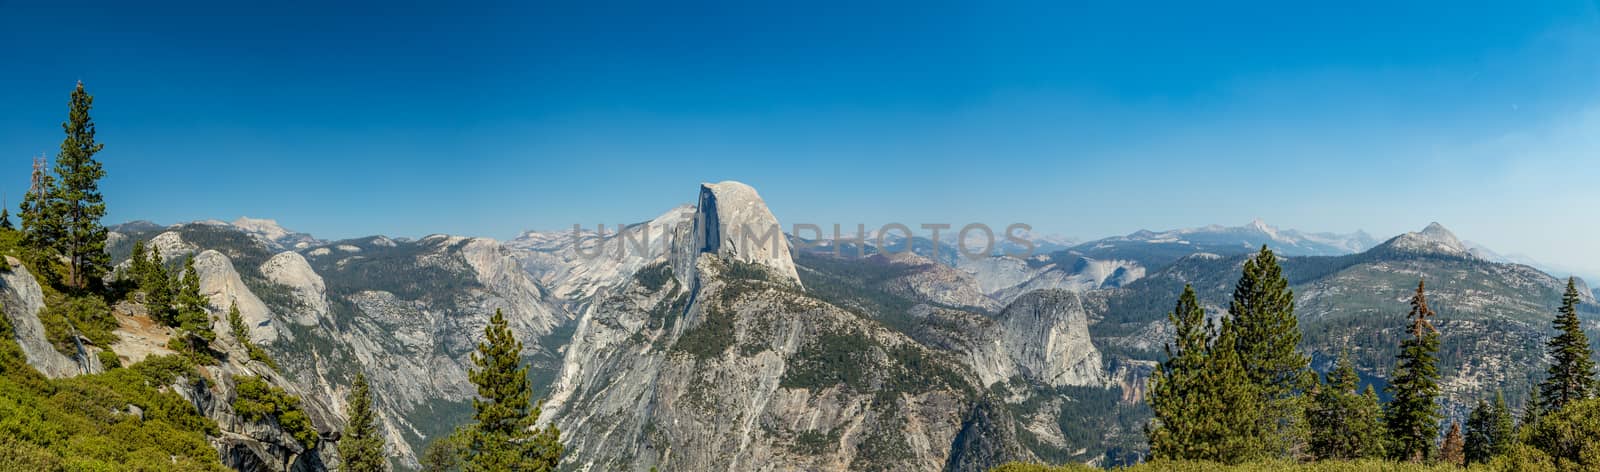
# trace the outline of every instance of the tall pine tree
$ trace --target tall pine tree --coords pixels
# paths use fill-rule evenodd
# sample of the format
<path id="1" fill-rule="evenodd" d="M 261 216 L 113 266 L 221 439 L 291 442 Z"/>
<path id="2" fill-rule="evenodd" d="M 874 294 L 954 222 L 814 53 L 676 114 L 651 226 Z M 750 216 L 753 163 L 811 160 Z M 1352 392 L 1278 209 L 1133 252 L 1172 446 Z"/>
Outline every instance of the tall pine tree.
<path id="1" fill-rule="evenodd" d="M 1402 341 L 1401 347 L 1388 389 L 1393 397 L 1386 412 L 1386 421 L 1391 443 L 1391 456 L 1401 460 L 1420 462 L 1429 459 L 1432 454 L 1441 416 L 1436 400 L 1440 392 L 1436 358 L 1439 347 L 1439 334 L 1429 319 L 1436 314 L 1427 304 L 1424 283 L 1420 281 L 1417 290 L 1410 303 L 1408 337 Z"/>
<path id="2" fill-rule="evenodd" d="M 1269 451 L 1279 456 L 1297 456 L 1304 452 L 1305 432 L 1304 414 L 1306 405 L 1303 394 L 1315 384 L 1315 378 L 1309 368 L 1309 358 L 1297 349 L 1302 336 L 1294 310 L 1293 294 L 1273 252 L 1264 245 L 1256 255 L 1245 262 L 1242 274 L 1236 285 L 1229 308 L 1231 320 L 1223 326 L 1231 333 L 1248 378 L 1260 395 L 1259 402 L 1266 413 L 1260 419 L 1263 423 L 1257 430 L 1262 435 L 1251 439 L 1268 447 Z"/>
<path id="3" fill-rule="evenodd" d="M 206 352 L 209 348 L 209 344 L 215 337 L 208 308 L 209 302 L 201 292 L 199 279 L 194 263 L 194 258 L 192 254 L 185 259 L 182 275 L 173 283 L 178 287 L 175 306 L 176 314 L 174 320 L 181 337 L 186 340 L 189 348 L 194 352 Z"/>
<path id="4" fill-rule="evenodd" d="M 16 229 L 11 220 L 9 213 L 9 209 L 4 208 L 0 208 L 0 230 L 12 230 Z"/>
<path id="5" fill-rule="evenodd" d="M 1214 429 L 1208 416 L 1215 413 L 1206 409 L 1212 402 L 1203 383 L 1211 334 L 1206 323 L 1206 317 L 1191 286 L 1186 286 L 1173 311 L 1167 316 L 1175 331 L 1174 341 L 1165 347 L 1167 358 L 1152 376 L 1149 401 L 1155 419 L 1148 434 L 1152 456 L 1159 459 L 1186 460 L 1217 460 Z"/>
<path id="6" fill-rule="evenodd" d="M 1506 453 L 1510 448 L 1514 440 L 1514 423 L 1510 409 L 1501 393 L 1497 391 L 1493 404 L 1480 400 L 1470 414 L 1467 422 L 1464 440 L 1464 448 L 1465 458 L 1468 463 L 1486 463 L 1494 457 Z"/>
<path id="7" fill-rule="evenodd" d="M 108 231 L 100 222 L 107 211 L 97 183 L 105 174 L 102 165 L 93 158 L 105 146 L 95 140 L 96 129 L 90 113 L 94 101 L 80 81 L 71 95 L 69 117 L 62 125 L 66 135 L 55 163 L 55 171 L 59 180 L 51 189 L 48 204 L 52 209 L 48 213 L 60 221 L 61 229 L 55 248 L 66 258 L 68 272 L 66 281 L 70 286 L 84 288 L 104 274 L 111 262 L 104 248 Z"/>
<path id="8" fill-rule="evenodd" d="M 541 430 L 534 427 L 541 410 L 531 400 L 532 391 L 527 375 L 528 368 L 520 364 L 521 342 L 515 339 L 502 313 L 497 309 L 485 330 L 485 341 L 480 343 L 472 357 L 475 367 L 469 374 L 469 378 L 477 387 L 478 397 L 473 400 L 475 414 L 466 453 L 466 470 L 473 472 L 506 471 L 554 471 L 562 452 L 558 431 L 553 424 Z"/>
<path id="9" fill-rule="evenodd" d="M 1369 386 L 1363 394 L 1359 389 L 1359 377 L 1353 363 L 1347 354 L 1341 354 L 1334 369 L 1327 373 L 1325 381 L 1317 390 L 1308 413 L 1311 454 L 1318 460 L 1345 460 L 1382 457 L 1384 435 L 1381 406 L 1375 391 Z"/>
<path id="10" fill-rule="evenodd" d="M 1573 402 L 1592 397 L 1595 391 L 1594 363 L 1586 335 L 1577 316 L 1577 305 L 1580 300 L 1574 278 L 1569 278 L 1559 311 L 1554 324 L 1559 333 L 1548 342 L 1549 355 L 1552 359 L 1547 378 L 1539 386 L 1540 406 L 1545 412 L 1554 412 Z"/>
<path id="11" fill-rule="evenodd" d="M 343 465 L 342 471 L 355 472 L 381 472 L 387 470 L 388 464 L 383 452 L 384 439 L 378 429 L 377 419 L 373 409 L 371 393 L 364 374 L 358 373 L 347 396 L 348 418 L 345 430 L 338 444 L 338 449 Z"/>

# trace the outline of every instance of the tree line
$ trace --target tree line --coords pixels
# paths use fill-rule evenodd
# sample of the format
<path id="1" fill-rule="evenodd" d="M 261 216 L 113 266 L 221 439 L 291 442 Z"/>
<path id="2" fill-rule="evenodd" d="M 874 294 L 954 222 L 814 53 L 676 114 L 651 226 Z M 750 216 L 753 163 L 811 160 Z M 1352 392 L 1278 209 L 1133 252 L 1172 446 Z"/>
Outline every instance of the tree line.
<path id="1" fill-rule="evenodd" d="M 1600 402 L 1592 352 L 1576 313 L 1580 297 L 1574 280 L 1569 278 L 1554 324 L 1556 335 L 1546 343 L 1551 363 L 1533 398 L 1515 415 L 1501 393 L 1479 400 L 1464 424 L 1443 425 L 1438 355 L 1441 333 L 1434 324 L 1424 281 L 1417 282 L 1386 389 L 1391 399 L 1383 403 L 1373 387 L 1360 388 L 1360 379 L 1347 351 L 1340 354 L 1332 369 L 1319 378 L 1310 368 L 1310 358 L 1297 347 L 1302 336 L 1294 311 L 1294 298 L 1274 253 L 1265 246 L 1244 265 L 1224 317 L 1207 317 L 1192 287 L 1186 287 L 1168 318 L 1175 333 L 1151 381 L 1149 401 L 1154 416 L 1146 431 L 1151 454 L 1155 460 L 1202 461 L 1230 464 L 1285 460 L 1303 462 L 1368 459 L 1462 465 L 1500 461 L 1518 470 L 1542 464 L 1564 467 L 1600 467 Z"/>
<path id="2" fill-rule="evenodd" d="M 94 99 L 80 81 L 70 95 L 68 120 L 61 125 L 66 135 L 52 169 L 35 166 L 31 187 L 20 206 L 20 228 L 12 224 L 8 210 L 0 209 L 0 232 L 20 236 L 23 260 L 49 285 L 73 297 L 101 301 L 87 317 L 111 319 L 106 302 L 124 297 L 145 307 L 151 319 L 174 330 L 169 346 L 190 362 L 215 365 L 220 354 L 213 346 L 217 339 L 213 325 L 220 322 L 210 314 L 210 302 L 202 292 L 193 254 L 185 256 L 179 270 L 170 271 L 159 247 L 135 240 L 126 270 L 116 271 L 106 250 L 108 230 L 101 222 L 107 207 L 98 186 L 106 171 L 94 156 L 105 148 L 96 139 L 96 126 L 91 116 Z M 477 386 L 473 421 L 431 445 L 423 459 L 427 471 L 554 471 L 563 452 L 555 426 L 535 427 L 541 407 L 533 401 L 527 366 L 521 363 L 522 343 L 514 338 L 502 313 L 497 309 L 472 357 L 469 379 Z M 347 424 L 337 445 L 342 470 L 358 472 L 388 471 L 389 463 L 370 386 L 364 374 L 357 373 L 346 398 Z M 271 358 L 250 340 L 248 327 L 235 304 L 227 313 L 228 332 L 249 358 L 277 369 Z M 0 270 L 11 270 L 8 260 L 0 256 Z"/>

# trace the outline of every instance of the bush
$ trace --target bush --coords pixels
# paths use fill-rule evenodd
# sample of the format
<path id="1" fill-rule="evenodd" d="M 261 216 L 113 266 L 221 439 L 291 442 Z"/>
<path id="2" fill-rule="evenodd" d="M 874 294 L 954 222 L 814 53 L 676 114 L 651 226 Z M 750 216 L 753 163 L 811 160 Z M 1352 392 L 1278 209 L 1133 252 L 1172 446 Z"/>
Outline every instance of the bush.
<path id="1" fill-rule="evenodd" d="M 1542 415 L 1529 427 L 1525 428 L 1524 442 L 1538 449 L 1558 462 L 1562 469 L 1582 468 L 1591 470 L 1600 468 L 1600 399 L 1588 399 L 1569 404 L 1559 410 Z"/>
<path id="2" fill-rule="evenodd" d="M 271 385 L 256 376 L 234 376 L 236 394 L 232 404 L 236 413 L 246 421 L 259 422 L 276 421 L 281 428 L 292 436 L 308 449 L 315 446 L 318 436 L 313 425 L 300 406 L 300 399 L 277 387 Z"/>
<path id="3" fill-rule="evenodd" d="M 118 339 L 112 332 L 119 326 L 104 299 L 97 296 L 69 296 L 59 293 L 47 293 L 45 307 L 37 314 L 46 331 L 46 337 L 58 351 L 69 356 L 75 355 L 77 350 L 76 344 L 72 338 L 73 328 L 91 344 L 102 347 L 108 347 Z"/>

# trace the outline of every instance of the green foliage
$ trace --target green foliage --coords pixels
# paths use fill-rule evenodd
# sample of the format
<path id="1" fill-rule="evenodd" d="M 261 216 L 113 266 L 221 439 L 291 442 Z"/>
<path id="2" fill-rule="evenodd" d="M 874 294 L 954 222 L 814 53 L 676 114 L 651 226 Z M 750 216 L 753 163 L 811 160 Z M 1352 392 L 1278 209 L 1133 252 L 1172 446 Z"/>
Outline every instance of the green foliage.
<path id="1" fill-rule="evenodd" d="M 200 283 L 194 264 L 194 258 L 192 254 L 185 259 L 182 276 L 173 282 L 177 289 L 176 302 L 174 306 L 175 315 L 173 319 L 177 331 L 172 341 L 180 351 L 189 353 L 200 359 L 215 358 L 209 344 L 216 339 L 212 327 L 212 322 L 208 309 L 209 303 L 207 299 L 200 291 Z"/>
<path id="2" fill-rule="evenodd" d="M 69 295 L 48 290 L 44 307 L 39 311 L 38 316 L 45 329 L 46 337 L 58 351 L 73 357 L 77 352 L 77 345 L 72 336 L 75 328 L 77 334 L 87 339 L 89 344 L 107 348 L 118 339 L 113 332 L 119 326 L 104 299 L 96 295 Z"/>
<path id="3" fill-rule="evenodd" d="M 1467 423 L 1465 437 L 1465 458 L 1470 463 L 1486 463 L 1496 456 L 1506 454 L 1516 440 L 1512 415 L 1503 395 L 1497 391 L 1493 404 L 1480 400 L 1470 414 Z"/>
<path id="4" fill-rule="evenodd" d="M 1152 457 L 1170 459 L 1217 460 L 1221 454 L 1215 441 L 1220 433 L 1212 408 L 1218 407 L 1214 393 L 1205 382 L 1211 336 L 1203 309 L 1199 305 L 1192 287 L 1186 286 L 1175 307 L 1168 317 L 1175 330 L 1174 340 L 1166 346 L 1167 360 L 1160 365 L 1151 377 L 1149 401 L 1155 421 L 1150 425 L 1148 435 Z"/>
<path id="5" fill-rule="evenodd" d="M 346 428 L 338 444 L 338 448 L 343 465 L 343 470 L 350 472 L 380 472 L 386 470 L 388 465 L 384 455 L 384 438 L 379 430 L 369 387 L 364 374 L 358 374 L 347 397 L 348 417 Z"/>
<path id="6" fill-rule="evenodd" d="M 1413 462 L 1422 462 L 1433 456 L 1434 442 L 1438 435 L 1441 414 L 1436 401 L 1440 391 L 1436 355 L 1439 348 L 1439 334 L 1428 319 L 1436 314 L 1428 307 L 1424 283 L 1419 281 L 1416 292 L 1411 301 L 1409 336 L 1403 340 L 1395 369 L 1391 376 L 1389 390 L 1393 397 L 1387 408 L 1385 419 L 1391 443 L 1390 453 L 1392 457 Z"/>
<path id="7" fill-rule="evenodd" d="M 689 354 L 697 359 L 706 359 L 719 357 L 732 346 L 735 340 L 735 322 L 734 315 L 724 310 L 716 303 L 707 303 L 698 324 L 688 327 L 672 345 L 673 350 Z"/>
<path id="8" fill-rule="evenodd" d="M 634 280 L 648 291 L 653 292 L 659 290 L 669 282 L 674 279 L 674 274 L 670 265 L 665 262 L 661 262 L 642 268 L 634 274 Z"/>
<path id="9" fill-rule="evenodd" d="M 1534 423 L 1524 428 L 1523 441 L 1551 457 L 1561 470 L 1591 470 L 1600 469 L 1600 399 L 1586 399 L 1573 402 L 1558 410 L 1547 412 L 1539 417 Z"/>
<path id="10" fill-rule="evenodd" d="M 527 367 L 520 365 L 521 342 L 515 339 L 502 313 L 498 309 L 485 328 L 485 339 L 471 356 L 475 367 L 469 374 L 469 379 L 477 386 L 478 398 L 473 400 L 475 412 L 466 449 L 465 469 L 469 471 L 554 471 L 562 452 L 558 431 L 553 424 L 542 430 L 533 427 L 540 414 L 540 408 L 531 401 L 532 391 L 528 380 Z"/>
<path id="11" fill-rule="evenodd" d="M 470 433 L 470 428 L 464 428 L 452 434 L 437 438 L 428 444 L 419 460 L 422 472 L 455 472 L 461 470 L 462 459 L 465 454 L 465 442 Z"/>
<path id="12" fill-rule="evenodd" d="M 95 140 L 95 125 L 89 114 L 93 101 L 80 82 L 71 94 L 69 119 L 61 125 L 66 134 L 55 163 L 56 184 L 48 189 L 45 216 L 60 226 L 53 247 L 67 259 L 68 272 L 66 282 L 70 287 L 86 288 L 109 268 L 109 256 L 105 251 L 107 229 L 99 222 L 106 212 L 106 207 L 98 188 L 98 181 L 106 175 L 101 164 L 92 157 L 105 146 Z"/>
<path id="13" fill-rule="evenodd" d="M 1369 386 L 1363 394 L 1359 390 L 1359 379 L 1354 364 L 1348 355 L 1341 355 L 1335 368 L 1327 374 L 1325 381 L 1315 393 L 1312 406 L 1308 412 L 1311 454 L 1319 460 L 1347 460 L 1384 457 L 1383 443 L 1385 433 L 1382 418 L 1382 410 L 1375 390 Z"/>
<path id="14" fill-rule="evenodd" d="M 120 358 L 118 356 L 114 351 L 108 350 L 102 350 L 97 353 L 98 360 L 105 369 L 112 369 L 122 367 Z"/>
<path id="15" fill-rule="evenodd" d="M 163 261 L 159 248 L 153 246 L 149 247 L 149 257 L 146 263 L 141 265 L 142 272 L 137 274 L 140 279 L 139 287 L 145 292 L 145 302 L 151 318 L 167 326 L 177 326 L 177 318 L 173 308 L 174 288 Z"/>
<path id="16" fill-rule="evenodd" d="M 1558 315 L 1553 323 L 1559 334 L 1548 341 L 1548 352 L 1552 361 L 1548 369 L 1548 377 L 1539 386 L 1540 407 L 1546 411 L 1556 411 L 1570 403 L 1595 396 L 1596 388 L 1595 367 L 1590 346 L 1577 315 L 1577 306 L 1580 300 L 1574 278 L 1569 278 Z"/>
<path id="17" fill-rule="evenodd" d="M 233 337 L 247 353 L 250 359 L 263 363 L 275 370 L 279 367 L 266 351 L 253 343 L 250 337 L 248 327 L 243 320 L 236 303 L 231 303 L 227 317 L 230 329 L 230 333 Z"/>
<path id="18" fill-rule="evenodd" d="M 299 398 L 255 376 L 234 376 L 235 394 L 232 405 L 236 413 L 248 422 L 276 422 L 279 427 L 297 440 L 308 449 L 315 447 L 318 437 L 314 426 L 301 408 Z"/>
<path id="19" fill-rule="evenodd" d="M 1232 317 L 1223 324 L 1223 331 L 1231 332 L 1248 380 L 1255 386 L 1264 415 L 1251 440 L 1267 447 L 1269 452 L 1277 456 L 1284 456 L 1303 439 L 1305 404 L 1301 395 L 1309 390 L 1315 382 L 1309 367 L 1309 358 L 1297 349 L 1302 336 L 1295 313 L 1294 297 L 1273 252 L 1264 245 L 1255 257 L 1245 261 L 1242 273 L 1234 289 L 1228 311 Z"/>
<path id="20" fill-rule="evenodd" d="M 205 441 L 206 434 L 217 434 L 217 426 L 202 415 L 189 402 L 164 388 L 186 371 L 182 361 L 160 356 L 127 368 L 60 380 L 48 380 L 24 363 L 17 344 L 8 336 L 0 338 L 0 470 L 75 471 L 79 470 L 224 471 L 216 451 Z"/>

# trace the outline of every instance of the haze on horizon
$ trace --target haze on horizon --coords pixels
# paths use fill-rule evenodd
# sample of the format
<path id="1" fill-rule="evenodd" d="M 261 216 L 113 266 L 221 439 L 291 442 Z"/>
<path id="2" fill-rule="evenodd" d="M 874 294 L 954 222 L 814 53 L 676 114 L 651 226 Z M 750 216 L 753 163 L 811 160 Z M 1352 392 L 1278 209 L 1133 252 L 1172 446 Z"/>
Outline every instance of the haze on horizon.
<path id="1" fill-rule="evenodd" d="M 1380 240 L 1439 220 L 1462 238 L 1581 274 L 1600 274 L 1600 220 L 1591 216 L 1600 195 L 1600 15 L 1594 2 L 1558 1 L 1527 5 L 1346 3 L 1327 7 L 1257 3 L 1121 6 L 880 4 L 558 5 L 511 3 L 469 9 L 410 5 L 260 5 L 80 3 L 0 6 L 0 104 L 0 191 L 13 206 L 26 188 L 30 156 L 55 153 L 71 85 L 81 79 L 95 96 L 110 221 L 267 218 L 323 238 L 444 233 L 510 238 L 522 230 L 640 221 L 693 199 L 696 183 L 732 179 L 756 187 L 784 223 L 1029 223 L 1036 231 L 1090 239 L 1133 232 L 1264 220 L 1278 227 L 1317 232 L 1367 231 Z"/>

